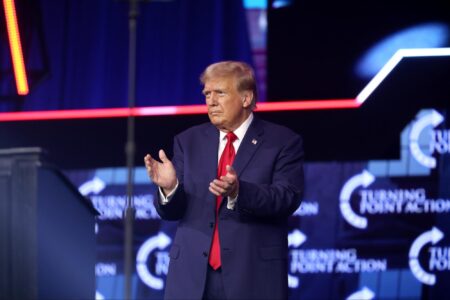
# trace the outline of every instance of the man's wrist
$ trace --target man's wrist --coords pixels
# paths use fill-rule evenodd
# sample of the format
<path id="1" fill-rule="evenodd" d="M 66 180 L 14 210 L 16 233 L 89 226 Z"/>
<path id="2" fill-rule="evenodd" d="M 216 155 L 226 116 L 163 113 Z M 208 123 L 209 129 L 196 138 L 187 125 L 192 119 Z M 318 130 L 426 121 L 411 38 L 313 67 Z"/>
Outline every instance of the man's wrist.
<path id="1" fill-rule="evenodd" d="M 177 188 L 178 184 L 178 180 L 176 180 L 175 183 L 168 188 L 161 187 L 161 189 L 164 195 L 167 196 L 170 194 Z"/>
<path id="2" fill-rule="evenodd" d="M 177 179 L 177 181 L 175 187 L 171 190 L 163 190 L 163 188 L 161 187 L 159 187 L 160 199 L 160 203 L 163 205 L 168 204 L 171 199 L 178 188 L 179 183 Z"/>
<path id="3" fill-rule="evenodd" d="M 236 181 L 235 187 L 228 196 L 231 199 L 236 199 L 239 193 L 239 181 Z"/>

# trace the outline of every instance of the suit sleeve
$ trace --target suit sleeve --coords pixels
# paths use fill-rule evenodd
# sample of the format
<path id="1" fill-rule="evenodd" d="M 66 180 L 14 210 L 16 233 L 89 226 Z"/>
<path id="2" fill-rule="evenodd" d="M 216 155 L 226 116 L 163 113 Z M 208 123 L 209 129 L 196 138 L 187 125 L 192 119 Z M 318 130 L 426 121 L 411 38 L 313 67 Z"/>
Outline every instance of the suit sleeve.
<path id="1" fill-rule="evenodd" d="M 186 199 L 184 189 L 184 179 L 183 164 L 184 166 L 183 151 L 179 139 L 175 136 L 174 143 L 174 155 L 172 161 L 175 167 L 178 181 L 179 182 L 177 190 L 173 196 L 167 204 L 161 204 L 161 199 L 159 193 L 155 196 L 154 205 L 158 213 L 162 219 L 175 221 L 181 219 L 184 215 L 186 208 Z"/>
<path id="2" fill-rule="evenodd" d="M 239 185 L 239 193 L 236 208 L 239 213 L 259 217 L 277 218 L 290 216 L 299 207 L 303 195 L 304 185 L 303 160 L 304 155 L 301 136 L 294 135 L 281 150 L 276 158 L 274 168 L 273 166 L 272 181 L 270 184 L 261 184 L 240 180 Z"/>

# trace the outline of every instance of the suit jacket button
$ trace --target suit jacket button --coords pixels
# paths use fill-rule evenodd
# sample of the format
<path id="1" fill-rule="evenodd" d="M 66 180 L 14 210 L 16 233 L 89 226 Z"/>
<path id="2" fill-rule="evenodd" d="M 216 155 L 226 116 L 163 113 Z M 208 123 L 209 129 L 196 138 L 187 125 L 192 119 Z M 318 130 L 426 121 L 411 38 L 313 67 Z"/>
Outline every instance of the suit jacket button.
<path id="1" fill-rule="evenodd" d="M 208 255 L 208 253 L 206 251 L 202 253 L 204 257 L 207 257 Z"/>
<path id="2" fill-rule="evenodd" d="M 214 222 L 210 222 L 209 224 L 210 228 L 213 228 L 214 226 Z"/>

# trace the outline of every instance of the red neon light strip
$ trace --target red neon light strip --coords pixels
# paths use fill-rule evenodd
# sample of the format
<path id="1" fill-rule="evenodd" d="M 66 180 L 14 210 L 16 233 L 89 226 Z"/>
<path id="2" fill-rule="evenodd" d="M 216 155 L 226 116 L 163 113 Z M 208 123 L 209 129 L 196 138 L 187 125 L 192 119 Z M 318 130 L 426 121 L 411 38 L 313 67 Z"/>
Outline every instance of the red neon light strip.
<path id="1" fill-rule="evenodd" d="M 17 91 L 19 95 L 26 95 L 29 93 L 29 89 L 28 84 L 21 43 L 19 29 L 16 12 L 15 4 L 14 0 L 3 0 L 4 9 L 7 28 L 9 41 L 13 67 L 14 71 Z"/>
<path id="2" fill-rule="evenodd" d="M 266 112 L 277 111 L 285 111 L 308 110 L 336 109 L 358 108 L 361 104 L 356 101 L 356 99 L 337 99 L 335 100 L 314 100 L 294 101 L 274 102 L 270 102 L 258 103 L 256 111 L 262 111 Z"/>
<path id="3" fill-rule="evenodd" d="M 206 105 L 187 105 L 185 106 L 164 106 L 128 108 L 87 109 L 79 110 L 32 111 L 20 112 L 10 112 L 0 113 L 0 122 L 17 121 L 48 120 L 75 119 L 104 118 L 110 118 L 127 117 L 131 115 L 136 116 L 159 116 L 207 114 Z M 336 100 L 319 100 L 297 101 L 271 102 L 266 102 L 258 103 L 257 111 L 264 112 L 287 111 L 312 110 L 325 109 L 335 109 L 356 108 L 362 105 L 354 99 L 338 99 Z"/>

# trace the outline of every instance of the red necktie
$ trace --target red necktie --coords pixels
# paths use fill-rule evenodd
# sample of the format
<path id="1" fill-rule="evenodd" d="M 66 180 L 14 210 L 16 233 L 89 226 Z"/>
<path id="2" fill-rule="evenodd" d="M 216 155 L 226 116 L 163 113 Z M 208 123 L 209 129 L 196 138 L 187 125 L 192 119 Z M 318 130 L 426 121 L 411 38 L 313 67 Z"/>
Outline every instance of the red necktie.
<path id="1" fill-rule="evenodd" d="M 222 199 L 221 195 L 216 198 L 216 220 L 214 228 L 213 237 L 211 246 L 209 259 L 209 263 L 214 270 L 217 270 L 221 265 L 220 249 L 220 245 L 218 229 L 218 213 Z M 219 178 L 227 173 L 226 166 L 228 165 L 232 165 L 235 155 L 235 150 L 233 146 L 233 142 L 238 138 L 232 131 L 226 134 L 227 143 L 220 158 L 218 168 L 218 178 Z"/>

